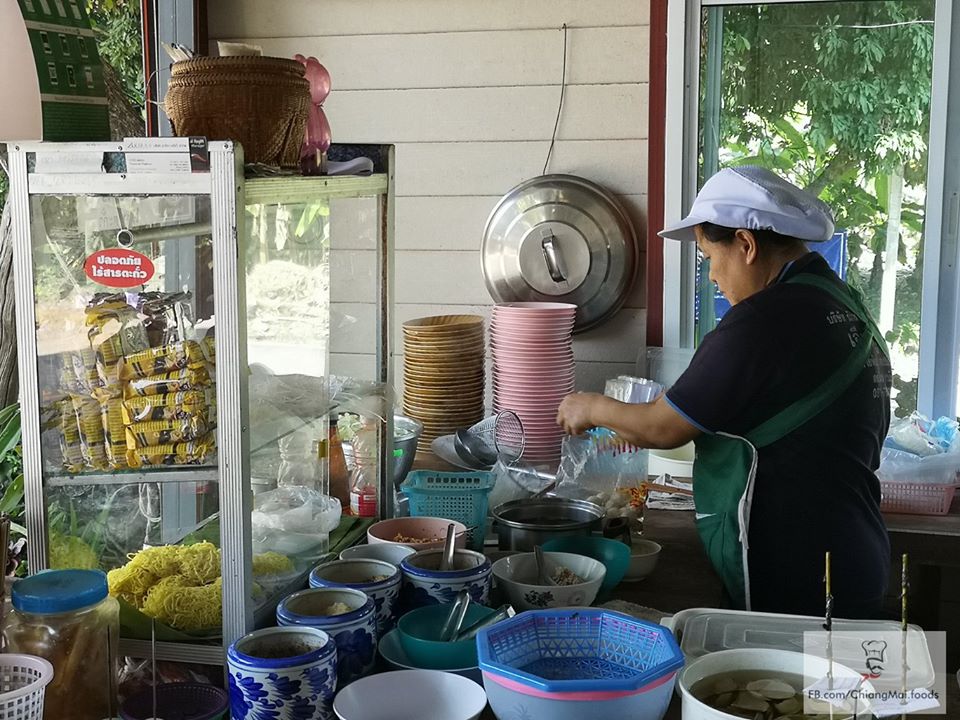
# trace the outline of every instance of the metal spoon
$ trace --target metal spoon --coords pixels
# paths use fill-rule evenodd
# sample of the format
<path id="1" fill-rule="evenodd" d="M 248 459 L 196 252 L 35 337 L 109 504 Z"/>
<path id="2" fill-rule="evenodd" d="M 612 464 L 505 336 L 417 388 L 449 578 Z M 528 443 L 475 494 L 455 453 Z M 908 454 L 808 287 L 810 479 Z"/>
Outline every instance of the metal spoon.
<path id="1" fill-rule="evenodd" d="M 547 565 L 548 562 L 543 553 L 541 545 L 535 545 L 534 552 L 536 561 L 538 577 L 538 584 L 548 586 L 556 586 L 557 584 L 553 579 Z"/>
<path id="2" fill-rule="evenodd" d="M 450 523 L 447 527 L 447 531 L 439 568 L 440 571 L 446 571 L 452 569 L 455 553 L 455 541 L 456 531 L 454 523 Z"/>
<path id="3" fill-rule="evenodd" d="M 453 641 L 459 641 L 469 639 L 473 637 L 481 630 L 503 620 L 513 617 L 516 613 L 513 607 L 510 604 L 502 606 L 494 613 L 461 630 L 453 636 Z"/>
<path id="4" fill-rule="evenodd" d="M 468 591 L 465 589 L 459 592 L 441 629 L 440 640 L 445 642 L 454 640 L 461 629 L 468 609 L 471 601 L 471 597 Z"/>

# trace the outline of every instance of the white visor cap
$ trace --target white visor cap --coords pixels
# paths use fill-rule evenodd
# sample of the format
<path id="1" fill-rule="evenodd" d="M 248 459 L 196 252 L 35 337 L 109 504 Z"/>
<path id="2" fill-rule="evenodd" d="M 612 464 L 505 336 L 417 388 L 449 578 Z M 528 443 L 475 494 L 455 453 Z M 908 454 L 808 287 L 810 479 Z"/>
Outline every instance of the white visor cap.
<path id="1" fill-rule="evenodd" d="M 688 216 L 676 224 L 658 233 L 663 238 L 695 241 L 694 227 L 705 222 L 736 229 L 771 230 L 782 235 L 806 241 L 822 242 L 830 239 L 834 232 L 834 222 L 831 210 L 824 202 L 765 168 L 754 166 L 742 166 L 722 169 L 708 179 L 698 194 Z"/>

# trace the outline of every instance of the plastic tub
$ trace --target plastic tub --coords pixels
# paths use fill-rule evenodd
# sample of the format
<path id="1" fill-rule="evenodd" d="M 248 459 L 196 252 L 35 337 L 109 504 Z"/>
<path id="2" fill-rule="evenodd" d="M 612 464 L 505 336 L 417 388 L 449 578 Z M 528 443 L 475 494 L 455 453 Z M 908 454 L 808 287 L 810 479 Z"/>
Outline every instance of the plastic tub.
<path id="1" fill-rule="evenodd" d="M 661 626 L 608 610 L 527 611 L 482 631 L 478 634 L 478 657 L 490 705 L 501 720 L 608 720 L 617 716 L 634 720 L 661 720 L 670 702 L 678 671 L 685 661 L 671 633 Z"/>
<path id="2" fill-rule="evenodd" d="M 687 658 L 691 661 L 702 656 L 735 649 L 796 651 L 804 648 L 804 633 L 822 633 L 823 619 L 814 617 L 705 608 L 696 608 L 682 611 L 662 622 L 674 631 Z M 842 665 L 867 672 L 862 638 L 869 633 L 883 633 L 899 639 L 900 623 L 895 621 L 833 619 L 833 658 Z M 923 629 L 909 624 L 907 636 L 907 682 L 910 687 L 931 687 L 935 680 L 935 672 Z M 899 642 L 897 651 L 888 653 L 884 677 L 896 678 L 898 684 L 901 673 Z"/>

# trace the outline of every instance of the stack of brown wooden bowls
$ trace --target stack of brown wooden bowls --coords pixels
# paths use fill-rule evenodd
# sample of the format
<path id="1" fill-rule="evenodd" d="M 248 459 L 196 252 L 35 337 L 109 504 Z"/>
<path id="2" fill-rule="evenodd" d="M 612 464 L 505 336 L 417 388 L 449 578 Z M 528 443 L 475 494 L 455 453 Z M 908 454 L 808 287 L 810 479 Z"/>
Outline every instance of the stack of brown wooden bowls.
<path id="1" fill-rule="evenodd" d="M 484 317 L 475 315 L 445 315 L 414 319 L 403 324 L 404 354 L 404 413 L 422 423 L 424 427 L 418 446 L 418 452 L 429 451 L 432 441 L 438 437 L 453 433 L 458 429 L 468 427 L 481 420 L 484 414 L 485 362 Z"/>

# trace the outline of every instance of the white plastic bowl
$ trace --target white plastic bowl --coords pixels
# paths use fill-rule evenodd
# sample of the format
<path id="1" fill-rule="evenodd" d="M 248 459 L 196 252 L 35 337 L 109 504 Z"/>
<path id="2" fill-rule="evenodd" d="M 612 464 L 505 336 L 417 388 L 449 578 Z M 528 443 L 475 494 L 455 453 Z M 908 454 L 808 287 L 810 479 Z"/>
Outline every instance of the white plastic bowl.
<path id="1" fill-rule="evenodd" d="M 772 677 L 779 673 L 804 676 L 804 686 L 807 687 L 826 675 L 830 666 L 825 659 L 797 652 L 769 649 L 736 649 L 710 653 L 690 663 L 680 674 L 677 685 L 682 699 L 682 720 L 739 720 L 737 716 L 712 708 L 694 697 L 690 690 L 699 680 L 738 671 L 760 671 Z M 861 678 L 860 674 L 850 668 L 835 662 L 832 667 L 835 678 Z M 869 718 L 873 716 L 864 702 L 857 709 L 857 718 Z M 874 692 L 870 683 L 864 682 L 863 692 L 868 695 Z"/>
<path id="2" fill-rule="evenodd" d="M 545 552 L 544 555 L 552 565 L 565 567 L 586 581 L 578 584 L 563 586 L 546 586 L 536 584 L 537 571 L 535 555 L 531 552 L 508 556 L 496 561 L 493 566 L 493 573 L 499 587 L 506 593 L 511 604 L 517 611 L 567 607 L 588 606 L 594 601 L 606 574 L 606 569 L 603 563 L 588 557 L 569 553 Z"/>
<path id="3" fill-rule="evenodd" d="M 692 441 L 680 447 L 666 450 L 655 449 L 649 450 L 648 465 L 648 474 L 655 477 L 666 473 L 674 477 L 685 478 L 692 478 L 695 453 L 695 447 Z"/>
<path id="4" fill-rule="evenodd" d="M 634 582 L 642 580 L 652 573 L 658 562 L 662 547 L 658 543 L 644 539 L 635 539 L 632 541 L 630 562 L 623 580 L 625 582 Z"/>
<path id="5" fill-rule="evenodd" d="M 484 690 L 472 680 L 450 673 L 433 670 L 402 670 L 373 675 L 351 683 L 338 693 L 334 702 L 334 712 L 339 720 L 476 720 L 486 706 L 487 700 Z"/>
<path id="6" fill-rule="evenodd" d="M 404 558 L 417 552 L 412 548 L 404 545 L 389 543 L 378 543 L 353 546 L 342 550 L 339 556 L 340 560 L 355 559 L 361 559 L 382 560 L 398 567 Z"/>

